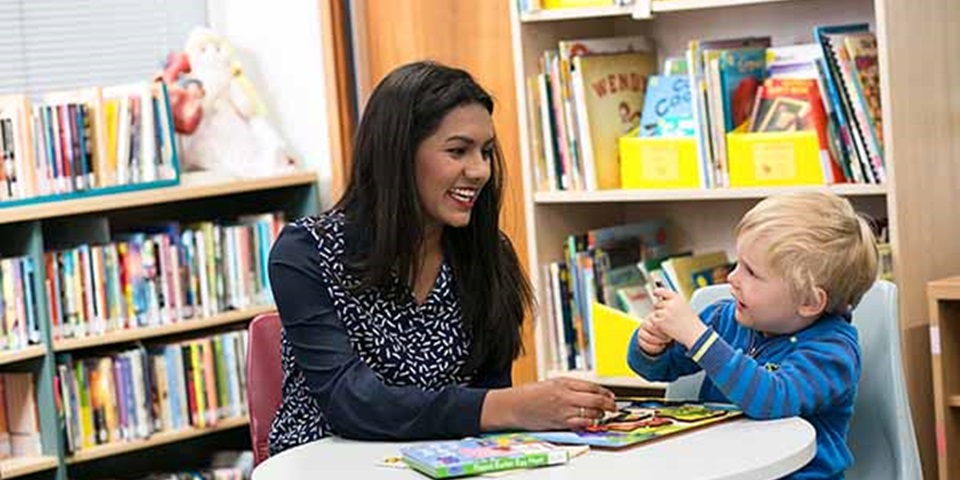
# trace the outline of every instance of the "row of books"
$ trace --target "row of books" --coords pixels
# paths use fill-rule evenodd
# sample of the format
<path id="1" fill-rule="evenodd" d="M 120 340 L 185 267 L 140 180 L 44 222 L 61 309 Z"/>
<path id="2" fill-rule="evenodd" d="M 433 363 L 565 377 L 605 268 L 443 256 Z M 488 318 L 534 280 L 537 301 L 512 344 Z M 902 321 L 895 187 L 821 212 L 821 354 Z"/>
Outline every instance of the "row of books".
<path id="1" fill-rule="evenodd" d="M 77 91 L 50 93 L 34 104 L 24 95 L 11 95 L 0 97 L 0 137 L 2 141 L 3 167 L 0 171 L 0 200 L 21 200 L 95 189 L 176 179 L 178 175 L 178 157 L 169 102 L 165 85 L 161 82 L 141 82 L 136 84 L 89 88 Z"/>
<path id="2" fill-rule="evenodd" d="M 638 127 L 648 77 L 657 73 L 657 58 L 652 41 L 642 36 L 573 39 L 560 41 L 557 49 L 544 51 L 540 59 L 540 72 L 527 80 L 527 112 L 532 131 L 530 137 L 536 163 L 535 176 L 538 190 L 592 190 L 621 188 L 617 139 Z"/>
<path id="3" fill-rule="evenodd" d="M 67 451 L 71 453 L 103 444 L 148 438 L 155 433 L 213 426 L 223 419 L 240 417 L 246 414 L 246 378 L 245 369 L 248 338 L 246 331 L 234 331 L 210 337 L 156 346 L 147 349 L 142 346 L 105 356 L 79 359 L 67 354 L 58 355 L 55 381 L 57 407 L 66 441 Z"/>
<path id="4" fill-rule="evenodd" d="M 41 455 L 41 444 L 38 420 L 34 378 L 33 373 L 0 373 L 0 460 L 12 457 L 29 457 Z"/>
<path id="5" fill-rule="evenodd" d="M 818 27 L 813 30 L 818 43 L 773 47 L 769 37 L 690 41 L 685 58 L 668 58 L 658 73 L 652 43 L 641 36 L 560 40 L 557 50 L 544 51 L 540 61 L 540 73 L 528 78 L 528 114 L 538 190 L 589 190 L 622 188 L 619 141 L 622 136 L 695 138 L 699 185 L 703 188 L 730 187 L 728 133 L 809 131 L 815 134 L 820 154 L 793 160 L 813 163 L 822 183 L 884 183 L 887 174 L 884 160 L 876 37 L 865 24 Z"/>
<path id="6" fill-rule="evenodd" d="M 267 268 L 269 251 L 283 224 L 282 212 L 242 217 L 235 222 L 216 223 L 207 221 L 183 226 L 173 223 L 137 232 L 118 234 L 115 241 L 100 245 L 81 245 L 75 248 L 44 253 L 47 301 L 54 339 L 78 338 L 134 328 L 171 324 L 193 318 L 206 317 L 231 309 L 239 309 L 270 303 L 271 297 Z"/>
<path id="7" fill-rule="evenodd" d="M 592 230 L 585 233 L 569 236 L 564 246 L 564 259 L 544 266 L 543 273 L 547 310 L 546 325 L 547 358 L 552 370 L 574 370 L 593 369 L 595 362 L 594 339 L 591 315 L 593 302 L 614 305 L 629 300 L 630 292 L 620 288 L 635 273 L 637 262 L 665 257 L 668 251 L 667 223 L 661 219 L 648 221 Z"/>
<path id="8" fill-rule="evenodd" d="M 36 274 L 33 259 L 28 256 L 23 256 L 0 259 L 0 314 L 3 320 L 0 324 L 0 351 L 21 349 L 32 344 L 37 344 L 41 342 L 37 307 L 37 293 L 34 287 Z"/>
<path id="9" fill-rule="evenodd" d="M 690 107 L 702 170 L 701 181 L 704 187 L 730 187 L 727 135 L 731 133 L 812 131 L 816 133 L 820 149 L 819 161 L 823 174 L 823 183 L 882 183 L 886 177 L 883 155 L 878 63 L 876 38 L 866 24 L 816 27 L 813 31 L 818 43 L 771 47 L 770 37 L 756 37 L 690 42 L 686 57 L 688 69 L 686 76 L 691 86 Z M 668 123 L 677 119 L 652 118 L 641 122 L 646 126 L 657 121 Z M 660 102 L 660 95 L 649 95 L 645 102 Z M 651 130 L 642 128 L 641 136 Z"/>

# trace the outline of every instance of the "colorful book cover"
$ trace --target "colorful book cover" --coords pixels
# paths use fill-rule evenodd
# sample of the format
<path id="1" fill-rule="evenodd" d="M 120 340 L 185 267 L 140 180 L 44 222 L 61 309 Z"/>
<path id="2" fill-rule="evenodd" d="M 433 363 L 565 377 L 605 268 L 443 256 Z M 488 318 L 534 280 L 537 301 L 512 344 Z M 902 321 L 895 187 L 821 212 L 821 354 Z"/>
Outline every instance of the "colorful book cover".
<path id="1" fill-rule="evenodd" d="M 764 84 L 762 91 L 756 101 L 750 130 L 756 132 L 773 132 L 815 130 L 825 129 L 826 119 L 820 101 L 818 88 L 815 80 L 809 79 L 767 79 Z"/>
<path id="2" fill-rule="evenodd" d="M 616 449 L 656 440 L 672 435 L 740 417 L 743 413 L 733 405 L 692 402 L 676 402 L 659 399 L 637 398 L 619 402 L 620 408 L 616 414 L 609 414 L 597 426 L 578 431 L 531 432 L 530 436 L 548 442 L 563 444 L 588 445 L 592 447 Z"/>
<path id="3" fill-rule="evenodd" d="M 849 114 L 848 119 L 855 145 L 862 154 L 861 158 L 866 176 L 872 183 L 883 183 L 887 179 L 882 158 L 882 151 L 872 128 L 872 122 L 866 110 L 866 106 L 857 90 L 853 61 L 845 45 L 848 37 L 854 34 L 827 34 L 827 40 L 833 53 L 833 60 L 836 64 L 840 75 L 837 81 Z M 859 35 L 872 35 L 868 32 L 863 32 Z"/>
<path id="4" fill-rule="evenodd" d="M 696 127 L 692 112 L 689 79 L 686 75 L 657 75 L 651 77 L 648 83 L 643 105 L 640 124 L 640 137 L 664 137 L 691 136 L 695 135 Z"/>
<path id="5" fill-rule="evenodd" d="M 579 112 L 579 120 L 587 123 L 589 135 L 589 148 L 585 148 L 586 164 L 593 163 L 597 187 L 601 189 L 615 189 L 620 187 L 620 175 L 618 139 L 638 126 L 648 77 L 657 71 L 656 57 L 653 53 L 636 52 L 619 54 L 581 56 L 574 58 L 574 68 L 580 79 L 577 95 L 582 97 L 584 109 Z"/>
<path id="6" fill-rule="evenodd" d="M 883 129 L 877 45 L 876 37 L 871 31 L 867 33 L 846 35 L 845 45 L 850 57 L 852 70 L 854 71 L 854 83 L 861 102 L 865 105 L 870 121 L 870 126 L 881 149 L 883 148 Z"/>
<path id="7" fill-rule="evenodd" d="M 719 72 L 725 132 L 730 132 L 740 127 L 749 121 L 750 114 L 757 89 L 763 80 L 765 72 L 765 64 L 766 48 L 748 48 L 723 51 L 719 57 Z"/>
<path id="8" fill-rule="evenodd" d="M 869 181 L 869 173 L 864 168 L 869 161 L 862 145 L 855 141 L 852 114 L 849 109 L 849 104 L 846 100 L 845 91 L 840 83 L 841 76 L 837 62 L 834 55 L 830 36 L 834 34 L 846 34 L 869 31 L 869 25 L 865 23 L 831 26 L 819 26 L 814 28 L 814 38 L 820 46 L 822 51 L 820 71 L 826 88 L 825 94 L 830 100 L 832 106 L 830 110 L 831 118 L 837 125 L 837 129 L 841 140 L 842 154 L 852 168 L 851 172 L 858 182 Z"/>
<path id="9" fill-rule="evenodd" d="M 568 451 L 537 439 L 526 434 L 501 434 L 474 438 L 430 443 L 401 449 L 401 456 L 410 467 L 434 478 L 447 478 L 467 476 L 505 470 L 540 467 L 567 463 L 568 459 Z"/>
<path id="10" fill-rule="evenodd" d="M 691 273 L 713 267 L 725 265 L 729 263 L 725 252 L 721 251 L 708 253 L 692 256 L 673 258 L 668 259 L 661 264 L 664 274 L 670 278 L 670 283 L 674 285 L 677 291 L 682 294 L 684 298 L 689 299 L 696 287 L 693 283 L 693 277 Z"/>
<path id="11" fill-rule="evenodd" d="M 729 264 L 712 267 L 696 271 L 692 273 L 692 281 L 696 289 L 711 285 L 727 283 L 727 278 L 735 266 L 735 264 L 731 263 Z"/>

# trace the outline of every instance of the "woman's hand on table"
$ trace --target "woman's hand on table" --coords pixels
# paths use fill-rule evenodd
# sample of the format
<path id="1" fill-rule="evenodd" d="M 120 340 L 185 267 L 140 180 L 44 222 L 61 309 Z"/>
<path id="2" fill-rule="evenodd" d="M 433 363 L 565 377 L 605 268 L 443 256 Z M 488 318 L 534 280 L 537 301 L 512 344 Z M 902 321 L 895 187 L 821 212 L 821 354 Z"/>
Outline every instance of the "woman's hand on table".
<path id="1" fill-rule="evenodd" d="M 485 399 L 481 416 L 481 431 L 518 429 L 535 431 L 541 430 L 580 429 L 588 427 L 604 416 L 604 411 L 616 411 L 614 395 L 610 390 L 590 382 L 568 378 L 558 378 L 506 389 L 490 390 Z"/>

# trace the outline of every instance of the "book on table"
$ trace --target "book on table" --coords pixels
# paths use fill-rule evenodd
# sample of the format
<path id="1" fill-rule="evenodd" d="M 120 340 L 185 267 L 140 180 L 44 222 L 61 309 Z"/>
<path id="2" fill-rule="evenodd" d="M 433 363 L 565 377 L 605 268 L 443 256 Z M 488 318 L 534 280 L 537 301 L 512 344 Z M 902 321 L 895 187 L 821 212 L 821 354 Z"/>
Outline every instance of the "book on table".
<path id="1" fill-rule="evenodd" d="M 401 449 L 401 457 L 407 465 L 433 478 L 448 478 L 475 475 L 506 470 L 540 467 L 567 463 L 569 456 L 568 450 L 539 440 L 525 433 L 491 435 L 481 437 L 428 443 Z"/>

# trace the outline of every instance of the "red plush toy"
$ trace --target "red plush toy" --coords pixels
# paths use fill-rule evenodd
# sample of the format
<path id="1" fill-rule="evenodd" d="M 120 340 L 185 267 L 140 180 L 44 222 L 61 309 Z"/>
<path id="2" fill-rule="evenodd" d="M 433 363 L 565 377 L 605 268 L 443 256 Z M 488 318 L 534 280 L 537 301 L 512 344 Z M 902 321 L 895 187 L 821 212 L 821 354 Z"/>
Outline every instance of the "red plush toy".
<path id="1" fill-rule="evenodd" d="M 169 55 L 161 77 L 167 88 L 172 112 L 175 132 L 188 135 L 195 132 L 203 116 L 202 101 L 204 94 L 203 85 L 195 79 L 182 79 L 182 74 L 191 72 L 191 68 L 187 54 L 183 52 L 177 52 Z"/>

